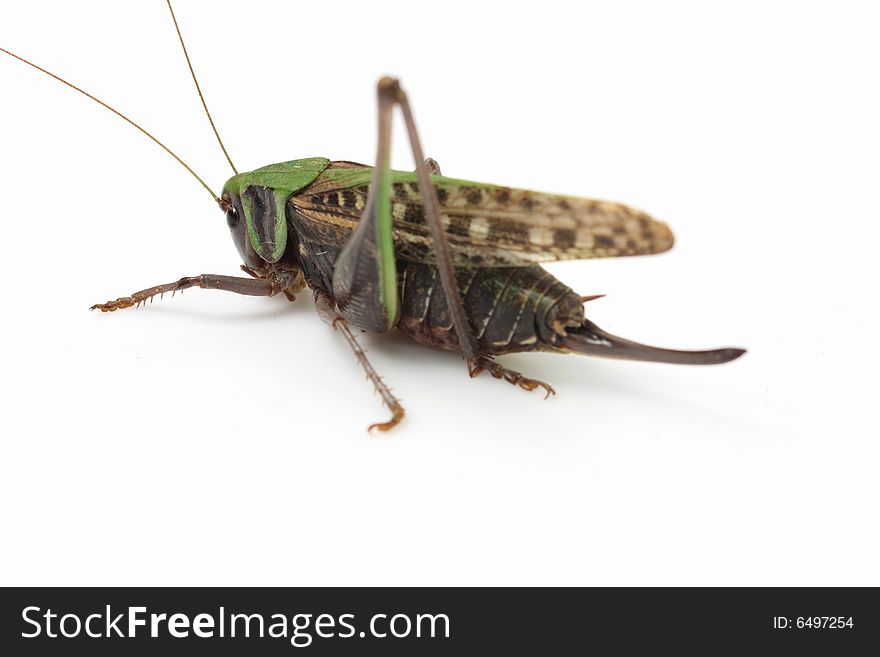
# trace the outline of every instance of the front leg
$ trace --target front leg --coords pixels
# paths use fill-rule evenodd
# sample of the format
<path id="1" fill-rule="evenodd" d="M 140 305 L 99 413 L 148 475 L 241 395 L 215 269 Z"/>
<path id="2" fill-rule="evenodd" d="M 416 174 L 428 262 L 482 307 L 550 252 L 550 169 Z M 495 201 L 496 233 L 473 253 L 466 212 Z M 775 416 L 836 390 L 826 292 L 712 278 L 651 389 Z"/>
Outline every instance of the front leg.
<path id="1" fill-rule="evenodd" d="M 267 278 L 249 278 L 210 274 L 204 274 L 192 277 L 184 277 L 175 282 L 159 285 L 136 292 L 131 295 L 101 304 L 95 304 L 89 309 L 110 312 L 139 305 L 156 296 L 162 296 L 166 293 L 175 293 L 191 287 L 222 290 L 250 296 L 273 296 L 293 285 L 296 278 L 291 272 L 274 272 Z"/>

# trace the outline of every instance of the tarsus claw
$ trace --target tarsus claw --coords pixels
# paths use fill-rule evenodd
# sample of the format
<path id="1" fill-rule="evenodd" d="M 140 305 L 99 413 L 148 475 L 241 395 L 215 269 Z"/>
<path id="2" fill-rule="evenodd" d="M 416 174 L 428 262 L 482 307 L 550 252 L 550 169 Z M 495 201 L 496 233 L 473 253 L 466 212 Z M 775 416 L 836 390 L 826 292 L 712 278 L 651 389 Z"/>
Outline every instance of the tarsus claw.
<path id="1" fill-rule="evenodd" d="M 131 307 L 136 302 L 130 297 L 124 297 L 113 301 L 109 301 L 102 304 L 96 304 L 90 307 L 90 310 L 99 310 L 102 312 L 112 312 L 116 310 Z"/>
<path id="2" fill-rule="evenodd" d="M 488 357 L 482 356 L 468 362 L 468 373 L 472 378 L 477 376 L 484 371 L 488 371 L 494 378 L 502 379 L 527 391 L 533 391 L 540 387 L 544 388 L 546 392 L 544 399 L 548 398 L 556 393 L 552 386 L 539 380 L 526 377 L 519 372 L 505 367 Z"/>
<path id="3" fill-rule="evenodd" d="M 388 431 L 397 426 L 404 416 L 404 411 L 402 407 L 392 408 L 392 417 L 389 421 L 380 423 L 374 423 L 368 426 L 368 432 L 372 433 L 374 429 L 384 432 Z"/>

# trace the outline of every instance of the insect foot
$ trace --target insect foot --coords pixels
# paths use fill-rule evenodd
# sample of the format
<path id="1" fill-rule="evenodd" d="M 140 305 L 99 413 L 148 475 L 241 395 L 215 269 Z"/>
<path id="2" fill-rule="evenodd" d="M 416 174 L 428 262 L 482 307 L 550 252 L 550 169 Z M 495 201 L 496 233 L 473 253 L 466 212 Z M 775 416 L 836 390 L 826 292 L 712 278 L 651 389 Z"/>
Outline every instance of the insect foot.
<path id="1" fill-rule="evenodd" d="M 112 312 L 121 309 L 128 308 L 136 304 L 135 300 L 131 297 L 125 297 L 112 301 L 101 304 L 96 304 L 90 307 L 90 310 L 99 310 L 102 312 Z"/>
<path id="2" fill-rule="evenodd" d="M 392 417 L 389 421 L 380 423 L 374 423 L 368 426 L 368 432 L 372 432 L 375 429 L 382 432 L 388 431 L 395 427 L 403 418 L 405 414 L 403 408 L 398 404 L 391 406 L 392 413 Z"/>
<path id="3" fill-rule="evenodd" d="M 486 357 L 480 356 L 468 362 L 468 373 L 473 379 L 484 371 L 488 371 L 494 378 L 503 379 L 510 383 L 528 391 L 534 391 L 539 387 L 543 388 L 546 392 L 544 399 L 556 394 L 554 388 L 548 384 L 539 380 L 529 378 L 518 372 L 505 367 L 498 363 Z"/>

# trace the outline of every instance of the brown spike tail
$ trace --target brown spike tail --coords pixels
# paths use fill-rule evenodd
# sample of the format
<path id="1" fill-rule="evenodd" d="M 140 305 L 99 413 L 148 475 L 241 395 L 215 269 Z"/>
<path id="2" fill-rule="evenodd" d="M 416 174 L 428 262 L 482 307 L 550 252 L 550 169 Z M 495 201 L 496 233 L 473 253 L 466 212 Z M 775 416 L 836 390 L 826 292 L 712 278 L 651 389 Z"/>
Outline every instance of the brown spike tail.
<path id="1" fill-rule="evenodd" d="M 745 353 L 746 349 L 736 348 L 727 348 L 699 351 L 685 351 L 660 348 L 637 343 L 608 333 L 588 320 L 584 320 L 583 325 L 575 329 L 569 329 L 567 336 L 562 339 L 562 345 L 573 352 L 586 355 L 618 359 L 679 364 L 702 365 L 722 364 L 737 359 Z"/>

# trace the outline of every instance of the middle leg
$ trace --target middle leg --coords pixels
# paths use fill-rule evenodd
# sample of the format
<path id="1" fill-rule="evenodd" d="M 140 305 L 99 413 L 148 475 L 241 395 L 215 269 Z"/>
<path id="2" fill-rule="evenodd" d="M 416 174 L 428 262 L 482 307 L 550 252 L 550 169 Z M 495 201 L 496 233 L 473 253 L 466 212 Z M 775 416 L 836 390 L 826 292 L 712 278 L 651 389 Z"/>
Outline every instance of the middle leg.
<path id="1" fill-rule="evenodd" d="M 346 319 L 339 314 L 332 300 L 325 294 L 321 292 L 316 292 L 315 299 L 316 307 L 321 318 L 333 328 L 341 333 L 348 343 L 365 372 L 367 377 L 372 383 L 386 405 L 392 413 L 391 419 L 385 422 L 371 424 L 367 430 L 388 431 L 398 424 L 404 417 L 404 410 L 401 404 L 381 378 L 368 360 L 365 352 L 358 342 Z"/>

